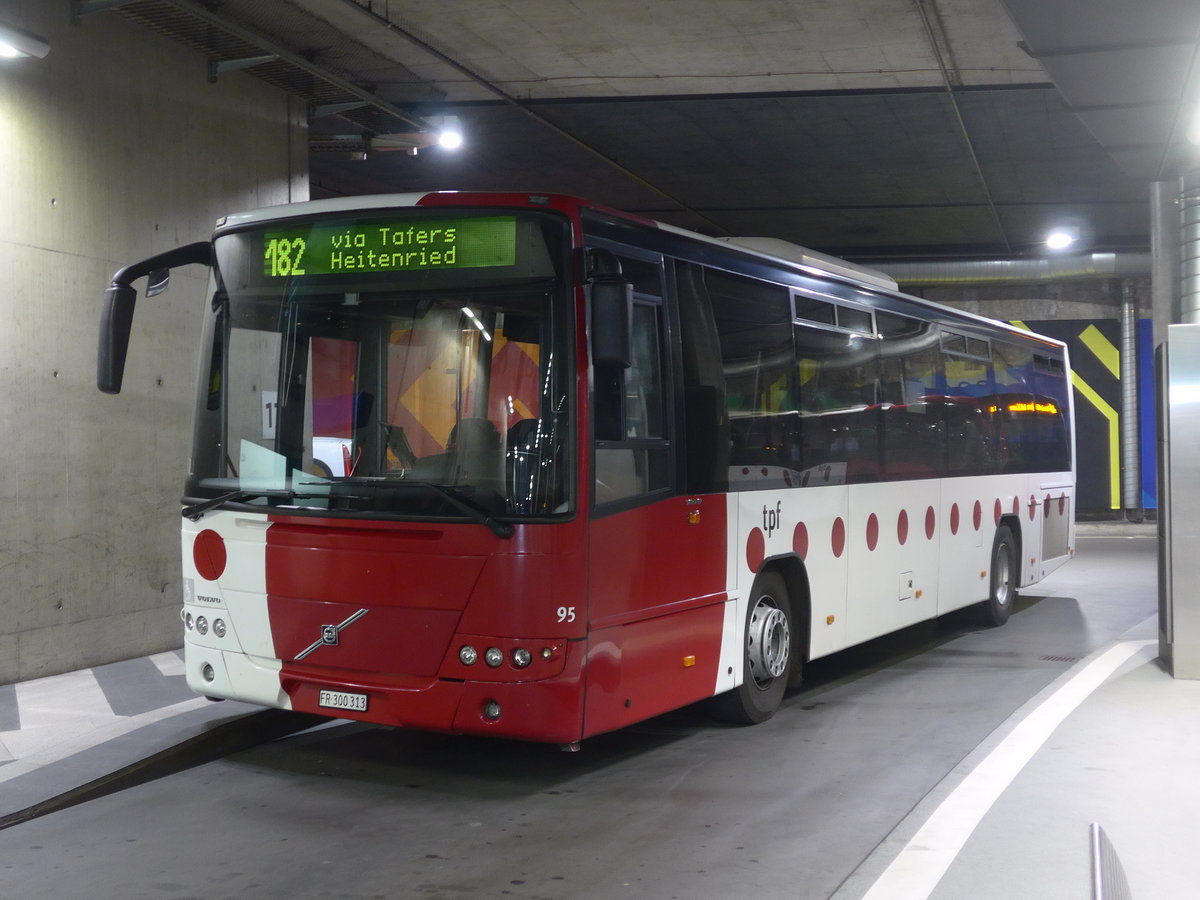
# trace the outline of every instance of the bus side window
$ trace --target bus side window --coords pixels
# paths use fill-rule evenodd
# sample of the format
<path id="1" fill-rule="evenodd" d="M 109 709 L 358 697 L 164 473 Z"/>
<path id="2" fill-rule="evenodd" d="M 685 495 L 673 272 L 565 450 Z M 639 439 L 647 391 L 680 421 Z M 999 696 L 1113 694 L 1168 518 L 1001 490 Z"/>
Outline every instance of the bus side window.
<path id="1" fill-rule="evenodd" d="M 622 273 L 634 284 L 631 365 L 627 369 L 597 368 L 594 390 L 595 456 L 595 499 L 597 504 L 633 500 L 637 497 L 671 488 L 670 435 L 668 425 L 664 327 L 659 264 L 621 256 Z"/>
<path id="2" fill-rule="evenodd" d="M 946 470 L 945 404 L 943 394 L 945 380 L 938 333 L 935 326 L 904 316 L 878 311 L 876 319 L 882 339 L 880 345 L 882 401 L 882 447 L 883 477 L 887 480 L 905 480 L 942 476 Z"/>
<path id="3" fill-rule="evenodd" d="M 719 338 L 729 433 L 727 470 L 730 490 L 752 490 L 787 487 L 796 481 L 793 474 L 801 469 L 802 440 L 795 384 L 795 355 L 791 331 L 791 300 L 786 288 L 714 269 L 707 269 L 703 272 Z"/>

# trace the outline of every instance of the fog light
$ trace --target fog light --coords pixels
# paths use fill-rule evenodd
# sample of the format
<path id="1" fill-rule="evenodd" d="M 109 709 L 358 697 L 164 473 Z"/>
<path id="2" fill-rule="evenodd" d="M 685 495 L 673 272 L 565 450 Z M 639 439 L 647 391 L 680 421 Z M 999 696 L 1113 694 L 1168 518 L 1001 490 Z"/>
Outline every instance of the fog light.
<path id="1" fill-rule="evenodd" d="M 226 625 L 223 619 L 218 618 L 213 621 L 212 629 L 215 636 L 222 639 L 226 634 Z"/>
<path id="2" fill-rule="evenodd" d="M 215 672 L 211 664 L 205 663 L 201 669 L 201 673 L 204 680 L 211 683 L 215 680 Z"/>
<path id="3" fill-rule="evenodd" d="M 490 721 L 495 721 L 499 719 L 501 715 L 501 708 L 499 703 L 494 700 L 487 700 L 484 705 L 484 718 Z"/>
<path id="4" fill-rule="evenodd" d="M 474 665 L 478 658 L 478 652 L 473 646 L 465 645 L 459 650 L 459 658 L 461 663 L 468 666 Z"/>
<path id="5" fill-rule="evenodd" d="M 196 619 L 196 629 L 202 636 L 208 633 L 208 622 L 205 616 L 198 616 Z"/>
<path id="6" fill-rule="evenodd" d="M 530 665 L 532 658 L 530 651 L 524 648 L 516 648 L 513 652 L 512 657 L 514 666 L 518 668 L 524 668 Z"/>
<path id="7" fill-rule="evenodd" d="M 486 650 L 484 656 L 485 662 L 489 667 L 496 668 L 503 664 L 504 657 L 503 653 L 499 648 L 491 647 Z"/>
<path id="8" fill-rule="evenodd" d="M 185 626 L 188 631 L 194 630 L 194 623 L 193 616 L 189 611 L 185 618 Z"/>

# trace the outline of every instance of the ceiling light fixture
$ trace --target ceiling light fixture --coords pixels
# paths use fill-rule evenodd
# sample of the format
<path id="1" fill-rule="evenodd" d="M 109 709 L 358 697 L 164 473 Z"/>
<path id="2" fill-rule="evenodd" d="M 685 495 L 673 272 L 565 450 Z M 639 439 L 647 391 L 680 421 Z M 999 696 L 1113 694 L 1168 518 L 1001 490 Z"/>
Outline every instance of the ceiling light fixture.
<path id="1" fill-rule="evenodd" d="M 1046 238 L 1045 243 L 1048 248 L 1052 250 L 1063 250 L 1069 248 L 1078 241 L 1080 236 L 1078 228 L 1061 227 L 1053 229 L 1049 232 Z"/>
<path id="2" fill-rule="evenodd" d="M 463 143 L 463 136 L 460 122 L 458 116 L 446 115 L 434 118 L 434 123 L 440 118 L 440 125 L 438 137 L 438 145 L 447 150 L 454 150 L 460 148 Z"/>
<path id="3" fill-rule="evenodd" d="M 50 49 L 50 44 L 43 38 L 10 25 L 0 22 L 0 58 L 9 59 L 32 57 L 43 58 L 47 55 Z"/>

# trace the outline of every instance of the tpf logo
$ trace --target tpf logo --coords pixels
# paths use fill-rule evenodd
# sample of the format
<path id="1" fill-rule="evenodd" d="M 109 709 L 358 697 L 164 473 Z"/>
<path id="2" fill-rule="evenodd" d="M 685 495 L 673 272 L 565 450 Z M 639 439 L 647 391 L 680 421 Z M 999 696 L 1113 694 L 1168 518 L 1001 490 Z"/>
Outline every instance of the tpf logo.
<path id="1" fill-rule="evenodd" d="M 777 501 L 776 507 L 772 509 L 765 505 L 763 508 L 763 529 L 768 538 L 777 529 L 782 527 L 781 509 L 782 505 L 781 501 Z"/>

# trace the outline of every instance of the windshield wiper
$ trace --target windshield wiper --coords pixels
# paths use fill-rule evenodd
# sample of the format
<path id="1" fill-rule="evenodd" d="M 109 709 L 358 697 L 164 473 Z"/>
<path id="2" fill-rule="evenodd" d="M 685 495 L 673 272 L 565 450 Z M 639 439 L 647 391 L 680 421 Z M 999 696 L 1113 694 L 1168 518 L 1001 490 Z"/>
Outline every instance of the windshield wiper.
<path id="1" fill-rule="evenodd" d="M 292 490 L 236 490 L 196 503 L 183 507 L 182 516 L 196 522 L 203 514 L 228 502 L 240 502 L 252 499 L 265 498 L 296 499 L 298 495 Z"/>
<path id="2" fill-rule="evenodd" d="M 378 488 L 393 491 L 413 487 L 423 488 L 436 494 L 460 512 L 488 528 L 499 537 L 509 539 L 513 537 L 515 530 L 512 524 L 495 519 L 489 511 L 476 501 L 452 486 L 423 481 L 406 479 L 402 480 L 348 477 L 335 479 L 333 485 L 345 484 Z"/>
<path id="3" fill-rule="evenodd" d="M 472 499 L 467 497 L 455 488 L 430 482 L 418 481 L 405 481 L 406 484 L 420 485 L 436 493 L 445 499 L 452 505 L 473 519 L 486 526 L 498 536 L 505 539 L 512 538 L 515 530 L 512 524 L 495 519 L 485 508 Z"/>

